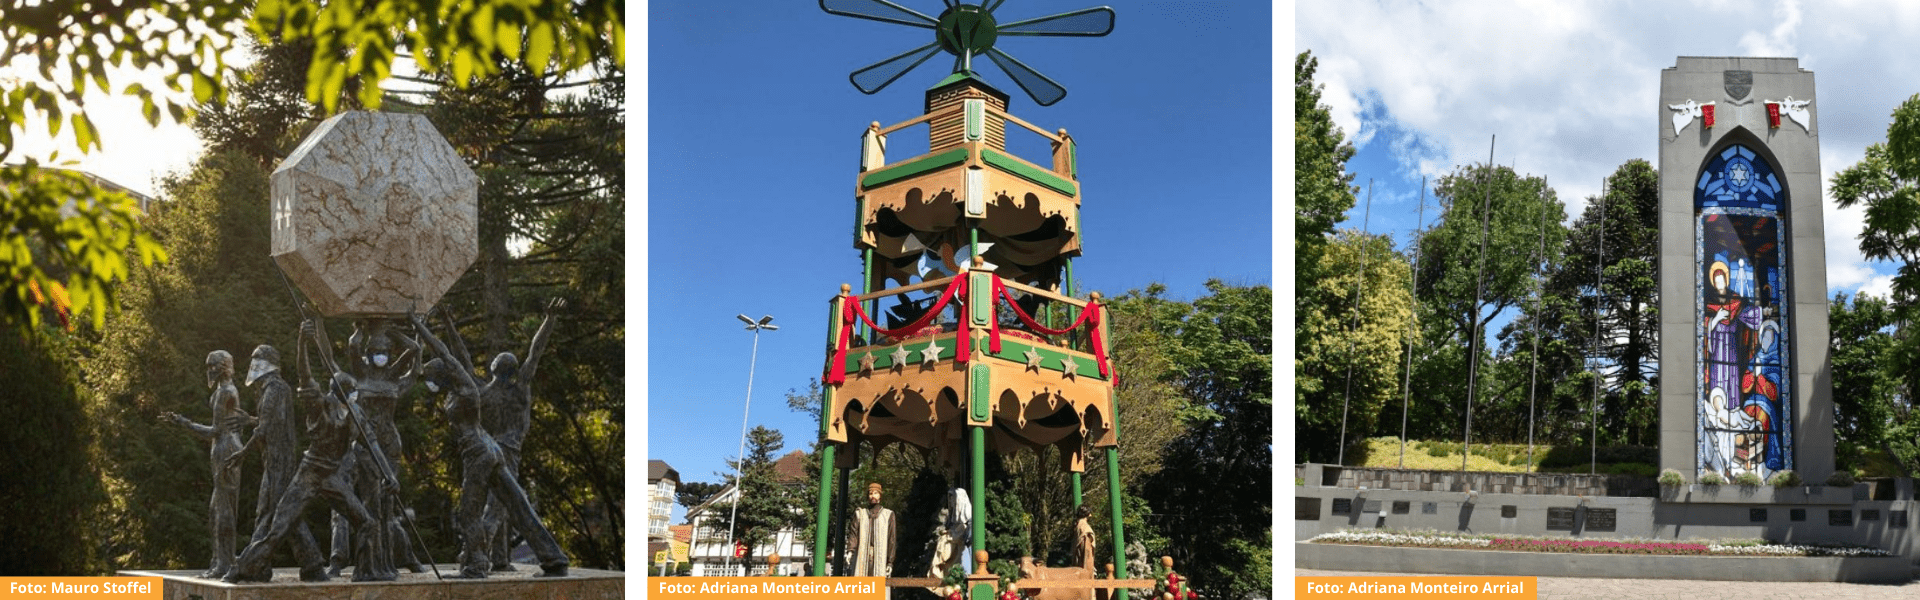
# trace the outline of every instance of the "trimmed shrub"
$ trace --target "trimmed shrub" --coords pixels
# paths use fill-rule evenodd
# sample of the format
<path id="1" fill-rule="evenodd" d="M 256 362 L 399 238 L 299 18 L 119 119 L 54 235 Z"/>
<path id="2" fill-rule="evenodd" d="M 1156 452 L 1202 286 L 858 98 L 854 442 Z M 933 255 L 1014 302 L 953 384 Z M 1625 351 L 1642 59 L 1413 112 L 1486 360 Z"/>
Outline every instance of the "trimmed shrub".
<path id="1" fill-rule="evenodd" d="M 1724 476 L 1717 472 L 1709 471 L 1699 477 L 1698 482 L 1700 485 L 1713 486 L 1725 485 L 1727 481 Z"/>
<path id="2" fill-rule="evenodd" d="M 1733 482 L 1738 485 L 1744 487 L 1755 488 L 1762 485 L 1763 481 L 1758 474 L 1751 472 L 1743 472 L 1734 477 Z"/>
<path id="3" fill-rule="evenodd" d="M 1767 479 L 1767 484 L 1774 487 L 1795 487 L 1802 486 L 1803 482 L 1798 473 L 1791 470 L 1783 470 L 1776 473 Z"/>
<path id="4" fill-rule="evenodd" d="M 1675 487 L 1685 485 L 1684 475 L 1675 469 L 1667 469 L 1659 473 L 1657 482 L 1662 486 Z"/>
<path id="5" fill-rule="evenodd" d="M 1848 470 L 1836 470 L 1832 475 L 1827 478 L 1826 485 L 1834 487 L 1851 487 L 1855 482 L 1852 472 Z"/>

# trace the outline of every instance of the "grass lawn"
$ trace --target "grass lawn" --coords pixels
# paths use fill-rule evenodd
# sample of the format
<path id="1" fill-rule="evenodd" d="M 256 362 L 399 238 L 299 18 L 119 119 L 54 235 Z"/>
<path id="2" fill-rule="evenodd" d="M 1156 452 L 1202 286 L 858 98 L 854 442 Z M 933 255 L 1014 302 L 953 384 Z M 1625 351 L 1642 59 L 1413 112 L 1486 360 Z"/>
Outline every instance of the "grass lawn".
<path id="1" fill-rule="evenodd" d="M 1402 445 L 1397 437 L 1368 438 L 1355 466 L 1375 468 L 1395 468 L 1456 471 L 1461 470 L 1461 443 L 1457 441 L 1410 440 L 1405 444 L 1404 465 L 1402 461 Z M 1518 473 L 1532 472 L 1555 473 L 1586 473 L 1590 469 L 1586 460 L 1576 465 L 1542 466 L 1554 446 L 1536 444 L 1533 448 L 1533 469 L 1528 468 L 1528 447 L 1524 444 L 1476 444 L 1472 446 L 1466 462 L 1467 471 Z M 1597 464 L 1597 473 L 1630 474 L 1652 476 L 1657 474 L 1657 468 L 1650 464 L 1639 462 L 1601 463 Z"/>

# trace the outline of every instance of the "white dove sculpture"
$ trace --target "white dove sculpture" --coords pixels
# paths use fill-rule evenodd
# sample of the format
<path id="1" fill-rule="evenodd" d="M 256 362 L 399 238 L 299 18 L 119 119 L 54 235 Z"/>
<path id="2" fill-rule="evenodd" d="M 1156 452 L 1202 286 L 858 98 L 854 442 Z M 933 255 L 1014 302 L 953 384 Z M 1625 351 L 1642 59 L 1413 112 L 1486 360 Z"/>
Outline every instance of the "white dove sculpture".
<path id="1" fill-rule="evenodd" d="M 1702 104 L 1689 99 L 1686 103 L 1668 105 L 1668 109 L 1676 111 L 1671 117 L 1675 136 L 1696 118 L 1702 116 Z"/>
<path id="2" fill-rule="evenodd" d="M 1784 100 L 1780 101 L 1781 113 L 1802 126 L 1805 130 L 1810 131 L 1811 120 L 1810 111 L 1806 108 L 1812 100 L 1794 100 L 1791 96 L 1787 96 Z"/>

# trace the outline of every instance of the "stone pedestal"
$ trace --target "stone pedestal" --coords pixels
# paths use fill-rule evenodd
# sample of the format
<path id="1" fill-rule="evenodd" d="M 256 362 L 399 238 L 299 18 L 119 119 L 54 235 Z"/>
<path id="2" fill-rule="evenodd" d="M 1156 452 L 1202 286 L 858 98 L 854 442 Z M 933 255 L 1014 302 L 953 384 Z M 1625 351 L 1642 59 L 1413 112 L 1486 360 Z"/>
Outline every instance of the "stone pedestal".
<path id="1" fill-rule="evenodd" d="M 497 573 L 486 579 L 436 579 L 431 572 L 423 574 L 402 573 L 395 582 L 353 582 L 343 578 L 321 583 L 299 582 L 297 568 L 279 568 L 270 582 L 232 584 L 197 577 L 199 570 L 156 571 L 124 570 L 117 573 L 122 576 L 163 578 L 163 599 L 170 600 L 362 600 L 370 599 L 393 600 L 518 599 L 539 600 L 586 599 L 619 599 L 624 597 L 625 572 L 572 568 L 568 577 L 552 578 L 535 577 L 541 570 L 535 565 L 518 565 L 518 571 Z M 458 573 L 458 565 L 439 565 L 443 577 Z"/>

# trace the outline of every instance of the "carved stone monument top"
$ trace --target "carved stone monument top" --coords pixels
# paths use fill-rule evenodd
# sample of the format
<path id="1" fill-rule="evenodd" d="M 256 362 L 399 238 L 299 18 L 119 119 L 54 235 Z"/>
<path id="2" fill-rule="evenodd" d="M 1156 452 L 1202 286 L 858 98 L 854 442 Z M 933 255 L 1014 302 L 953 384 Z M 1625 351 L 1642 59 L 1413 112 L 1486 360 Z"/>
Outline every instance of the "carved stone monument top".
<path id="1" fill-rule="evenodd" d="M 289 278 L 328 316 L 392 316 L 434 305 L 477 258 L 477 176 L 423 115 L 347 111 L 324 122 L 272 173 L 272 256 Z"/>

